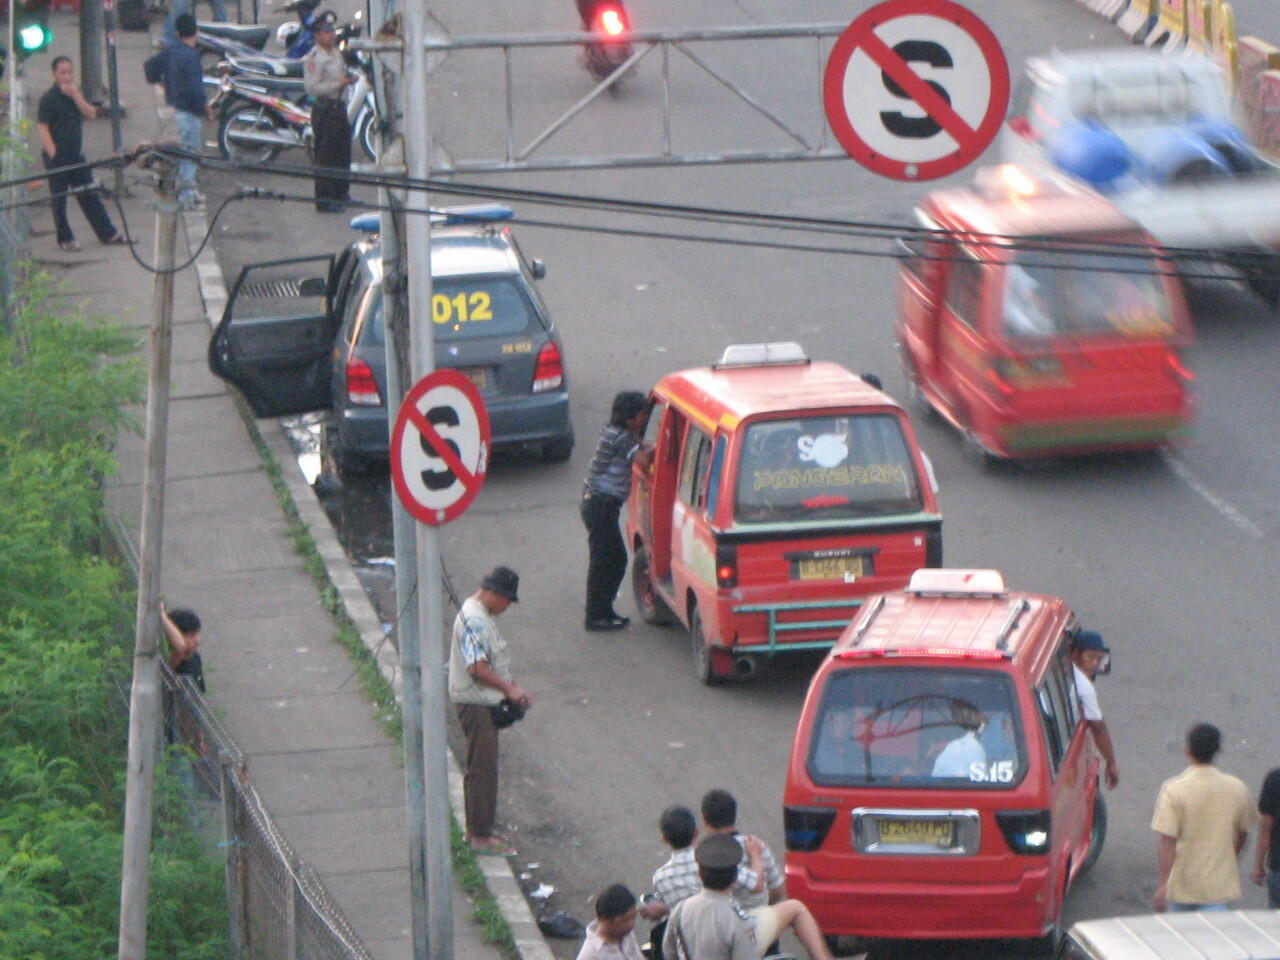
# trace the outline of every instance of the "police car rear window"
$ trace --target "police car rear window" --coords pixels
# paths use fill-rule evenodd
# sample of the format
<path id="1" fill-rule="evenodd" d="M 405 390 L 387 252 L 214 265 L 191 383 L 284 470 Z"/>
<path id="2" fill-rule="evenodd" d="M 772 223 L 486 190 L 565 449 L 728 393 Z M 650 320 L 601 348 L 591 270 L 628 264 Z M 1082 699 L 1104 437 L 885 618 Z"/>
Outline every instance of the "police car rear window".
<path id="1" fill-rule="evenodd" d="M 512 276 L 436 279 L 434 286 L 431 315 L 436 339 L 455 340 L 493 336 L 509 336 L 526 332 L 534 321 L 535 315 L 529 299 L 520 283 Z"/>
<path id="2" fill-rule="evenodd" d="M 920 486 L 899 418 L 889 414 L 867 414 L 806 417 L 753 423 L 747 428 L 738 470 L 735 513 L 738 522 L 783 522 L 797 520 L 870 517 L 915 512 L 922 508 Z"/>
<path id="3" fill-rule="evenodd" d="M 1025 763 L 1013 685 L 1005 673 L 985 670 L 905 667 L 854 667 L 830 673 L 813 727 L 807 767 L 815 783 L 823 785 L 863 785 L 955 788 L 960 785 L 1006 789 L 1022 779 Z"/>

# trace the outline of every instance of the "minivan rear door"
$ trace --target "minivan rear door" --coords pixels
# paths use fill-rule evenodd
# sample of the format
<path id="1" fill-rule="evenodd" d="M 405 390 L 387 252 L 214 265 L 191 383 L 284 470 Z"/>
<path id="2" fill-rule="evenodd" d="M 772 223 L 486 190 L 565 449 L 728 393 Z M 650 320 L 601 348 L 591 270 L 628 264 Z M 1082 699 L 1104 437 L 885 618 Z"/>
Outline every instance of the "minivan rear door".
<path id="1" fill-rule="evenodd" d="M 332 348 L 338 320 L 333 314 L 334 256 L 322 255 L 252 264 L 243 268 L 232 289 L 226 308 L 208 346 L 208 364 L 214 374 L 239 389 L 257 417 L 292 415 L 330 407 Z"/>

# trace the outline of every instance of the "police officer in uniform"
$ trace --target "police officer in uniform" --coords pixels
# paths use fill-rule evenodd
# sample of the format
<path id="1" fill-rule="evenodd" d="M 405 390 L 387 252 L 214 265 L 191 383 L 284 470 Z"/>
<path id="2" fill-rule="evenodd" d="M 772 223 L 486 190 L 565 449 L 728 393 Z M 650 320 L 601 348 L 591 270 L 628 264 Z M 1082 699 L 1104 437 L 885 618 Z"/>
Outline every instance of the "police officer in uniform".
<path id="1" fill-rule="evenodd" d="M 329 15 L 318 19 L 314 29 L 316 45 L 305 57 L 304 84 L 306 92 L 315 99 L 312 115 L 316 166 L 334 168 L 342 172 L 343 178 L 317 176 L 315 182 L 315 201 L 317 210 L 324 212 L 341 212 L 348 197 L 349 185 L 344 176 L 350 168 L 352 132 L 341 93 L 355 78 L 348 73 L 342 54 L 336 47 L 334 18 Z"/>

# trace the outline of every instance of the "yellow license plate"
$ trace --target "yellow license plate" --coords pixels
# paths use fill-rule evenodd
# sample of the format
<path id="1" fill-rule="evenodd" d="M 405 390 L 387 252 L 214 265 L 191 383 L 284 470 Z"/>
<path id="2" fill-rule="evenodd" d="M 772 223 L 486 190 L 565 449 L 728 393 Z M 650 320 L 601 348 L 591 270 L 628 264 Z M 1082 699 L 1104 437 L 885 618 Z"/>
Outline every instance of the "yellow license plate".
<path id="1" fill-rule="evenodd" d="M 953 838 L 953 825 L 950 821 L 932 820 L 884 820 L 879 822 L 878 827 L 880 842 L 885 844 L 898 845 L 935 846 L 941 848 L 951 847 Z"/>
<path id="2" fill-rule="evenodd" d="M 477 389 L 485 389 L 487 378 L 485 368 L 471 368 L 460 371 L 475 385 Z"/>
<path id="3" fill-rule="evenodd" d="M 863 576 L 863 556 L 837 557 L 803 558 L 797 561 L 797 580 L 849 580 Z"/>

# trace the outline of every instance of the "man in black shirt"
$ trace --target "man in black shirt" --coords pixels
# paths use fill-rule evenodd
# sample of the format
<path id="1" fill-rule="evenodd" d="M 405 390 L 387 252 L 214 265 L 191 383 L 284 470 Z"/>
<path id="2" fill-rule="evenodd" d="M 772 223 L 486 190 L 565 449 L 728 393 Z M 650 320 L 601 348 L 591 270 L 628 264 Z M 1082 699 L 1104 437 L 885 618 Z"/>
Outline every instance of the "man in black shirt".
<path id="1" fill-rule="evenodd" d="M 1271 909 L 1280 909 L 1280 830 L 1276 826 L 1276 821 L 1280 814 L 1280 767 L 1268 772 L 1261 790 L 1258 805 L 1261 823 L 1252 878 L 1256 885 L 1266 883 L 1268 894 L 1268 904 Z"/>
<path id="2" fill-rule="evenodd" d="M 82 149 L 82 121 L 96 117 L 96 108 L 85 100 L 75 81 L 72 61 L 65 55 L 53 60 L 54 85 L 40 98 L 37 114 L 37 130 L 42 149 L 42 160 L 47 170 L 86 164 Z M 82 166 L 77 169 L 50 174 L 49 180 L 58 245 L 65 251 L 74 252 L 79 250 L 66 215 L 67 190 L 91 184 L 94 178 L 91 170 Z M 126 242 L 114 227 L 97 193 L 76 193 L 80 207 L 99 240 L 106 244 L 120 244 Z"/>

